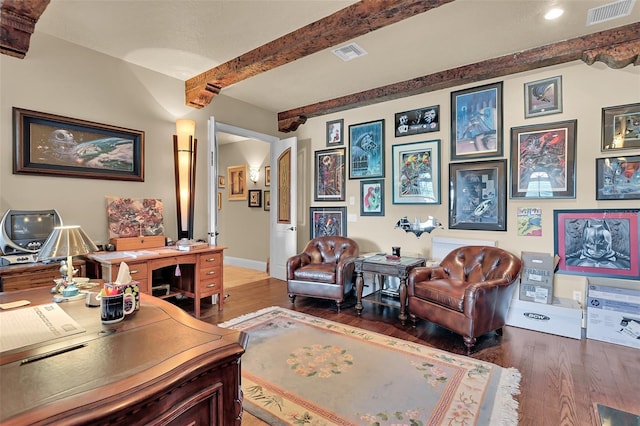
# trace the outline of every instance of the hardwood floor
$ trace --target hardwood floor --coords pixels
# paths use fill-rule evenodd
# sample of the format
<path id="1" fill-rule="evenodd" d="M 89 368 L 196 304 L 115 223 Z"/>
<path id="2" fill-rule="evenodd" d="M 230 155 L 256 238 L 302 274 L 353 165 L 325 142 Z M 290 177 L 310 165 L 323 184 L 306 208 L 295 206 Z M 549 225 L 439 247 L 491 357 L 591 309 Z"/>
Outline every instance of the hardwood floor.
<path id="1" fill-rule="evenodd" d="M 581 425 L 599 425 L 594 406 L 598 403 L 622 410 L 640 414 L 640 350 L 588 339 L 578 340 L 507 326 L 501 338 L 493 333 L 479 339 L 472 357 L 494 363 L 504 367 L 516 367 L 521 373 L 520 394 L 516 398 L 519 403 L 519 425 Z M 397 320 L 398 310 L 365 302 L 362 317 L 357 316 L 355 310 L 355 297 L 345 302 L 339 314 L 334 303 L 327 300 L 299 297 L 293 306 L 286 295 L 286 282 L 269 278 L 226 290 L 227 298 L 222 312 L 202 301 L 203 320 L 215 324 L 270 306 L 278 306 L 400 338 L 459 354 L 465 354 L 462 338 L 434 325 L 421 320 L 415 329 L 409 323 L 404 326 Z M 188 301 L 184 309 L 193 309 L 192 302 Z M 257 424 L 248 419 L 247 424 Z"/>

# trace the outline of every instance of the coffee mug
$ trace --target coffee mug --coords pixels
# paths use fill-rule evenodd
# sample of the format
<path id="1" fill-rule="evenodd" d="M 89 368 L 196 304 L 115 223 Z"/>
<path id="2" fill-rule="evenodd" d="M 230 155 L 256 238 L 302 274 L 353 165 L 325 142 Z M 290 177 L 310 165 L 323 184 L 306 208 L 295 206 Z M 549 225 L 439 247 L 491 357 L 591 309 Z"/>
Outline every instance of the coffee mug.
<path id="1" fill-rule="evenodd" d="M 110 296 L 99 294 L 95 298 L 100 300 L 101 319 L 102 323 L 107 324 L 115 323 L 123 320 L 125 316 L 134 312 L 135 302 L 135 298 L 133 294 L 129 293 L 121 293 Z"/>

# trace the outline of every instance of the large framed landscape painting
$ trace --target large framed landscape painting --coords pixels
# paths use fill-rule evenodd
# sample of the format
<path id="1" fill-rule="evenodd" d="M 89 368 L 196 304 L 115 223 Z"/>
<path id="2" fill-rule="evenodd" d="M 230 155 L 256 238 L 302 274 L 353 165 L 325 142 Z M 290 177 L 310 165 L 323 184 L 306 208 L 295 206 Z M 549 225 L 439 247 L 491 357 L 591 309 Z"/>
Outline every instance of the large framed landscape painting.
<path id="1" fill-rule="evenodd" d="M 640 228 L 639 224 L 640 210 L 636 209 L 595 209 L 591 210 L 554 210 L 555 244 L 555 251 L 560 257 L 558 268 L 558 273 L 591 276 L 613 277 L 636 280 L 640 278 L 639 236 Z"/>
<path id="2" fill-rule="evenodd" d="M 14 131 L 14 165 L 13 172 L 17 174 L 34 174 L 66 177 L 134 181 L 144 181 L 144 132 L 120 127 L 13 107 Z"/>

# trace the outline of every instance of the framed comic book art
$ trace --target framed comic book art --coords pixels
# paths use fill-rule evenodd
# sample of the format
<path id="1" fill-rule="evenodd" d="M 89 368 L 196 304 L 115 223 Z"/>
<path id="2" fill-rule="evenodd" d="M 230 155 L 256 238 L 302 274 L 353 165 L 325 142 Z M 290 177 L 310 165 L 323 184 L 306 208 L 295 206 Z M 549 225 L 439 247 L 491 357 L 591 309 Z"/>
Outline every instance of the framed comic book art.
<path id="1" fill-rule="evenodd" d="M 378 178 L 384 178 L 384 119 L 349 126 L 349 179 Z"/>
<path id="2" fill-rule="evenodd" d="M 343 139 L 344 131 L 344 119 L 337 119 L 339 120 L 328 121 L 326 124 L 326 146 L 329 147 L 339 146 L 344 144 L 344 137 Z"/>
<path id="3" fill-rule="evenodd" d="M 492 231 L 506 231 L 506 213 L 506 159 L 489 161 L 457 163 L 449 163 L 450 192 L 449 229 L 485 230 Z"/>
<path id="4" fill-rule="evenodd" d="M 576 150 L 576 134 L 577 120 L 570 120 L 560 122 L 511 128 L 511 198 L 539 199 L 550 198 L 575 198 Z"/>
<path id="5" fill-rule="evenodd" d="M 364 180 L 360 181 L 360 216 L 384 216 L 384 207 L 385 203 L 384 188 L 384 179 L 378 179 L 376 180 Z"/>
<path id="6" fill-rule="evenodd" d="M 596 200 L 617 200 L 640 199 L 640 155 L 635 156 L 600 158 L 596 158 Z"/>
<path id="7" fill-rule="evenodd" d="M 640 103 L 602 108 L 602 141 L 601 152 L 613 150 L 636 149 L 640 148 Z"/>
<path id="8" fill-rule="evenodd" d="M 484 157 L 501 157 L 503 150 L 503 98 L 502 94 L 503 82 L 495 83 L 463 90 L 451 92 L 451 161 L 466 160 Z"/>
<path id="9" fill-rule="evenodd" d="M 393 204 L 440 204 L 440 140 L 392 145 L 393 177 L 392 181 L 393 195 Z"/>
<path id="10" fill-rule="evenodd" d="M 550 78 L 529 82 L 524 84 L 525 96 L 525 118 L 529 118 L 546 115 L 556 114 L 562 112 L 562 76 L 558 76 Z"/>
<path id="11" fill-rule="evenodd" d="M 555 251 L 560 257 L 558 268 L 558 273 L 593 276 L 611 277 L 636 280 L 640 278 L 639 236 L 640 228 L 639 224 L 640 210 L 636 209 L 601 209 L 597 210 L 554 210 L 555 246 Z"/>
<path id="12" fill-rule="evenodd" d="M 310 237 L 311 239 L 322 236 L 347 236 L 347 218 L 346 207 L 310 207 Z"/>
<path id="13" fill-rule="evenodd" d="M 315 170 L 314 201 L 345 201 L 345 148 L 335 148 L 333 149 L 315 151 Z"/>
<path id="14" fill-rule="evenodd" d="M 400 112 L 395 114 L 395 137 L 398 137 L 411 135 L 439 131 L 440 129 L 440 108 L 439 104 L 434 106 L 426 107 L 409 111 Z"/>

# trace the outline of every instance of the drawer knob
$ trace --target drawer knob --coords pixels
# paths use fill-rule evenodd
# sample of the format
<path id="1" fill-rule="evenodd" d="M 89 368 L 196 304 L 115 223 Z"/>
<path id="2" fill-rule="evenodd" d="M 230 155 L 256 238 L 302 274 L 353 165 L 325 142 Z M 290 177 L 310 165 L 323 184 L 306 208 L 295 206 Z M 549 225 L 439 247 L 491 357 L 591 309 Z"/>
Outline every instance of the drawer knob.
<path id="1" fill-rule="evenodd" d="M 214 257 L 210 258 L 207 258 L 206 261 L 209 262 L 213 262 L 217 259 Z"/>
<path id="2" fill-rule="evenodd" d="M 215 271 L 209 271 L 205 274 L 208 275 L 215 275 Z"/>
<path id="3" fill-rule="evenodd" d="M 207 288 L 211 288 L 216 286 L 216 283 L 210 283 L 212 284 L 208 284 L 207 287 Z"/>
<path id="4" fill-rule="evenodd" d="M 130 274 L 134 274 L 139 273 L 139 270 L 130 270 Z"/>

